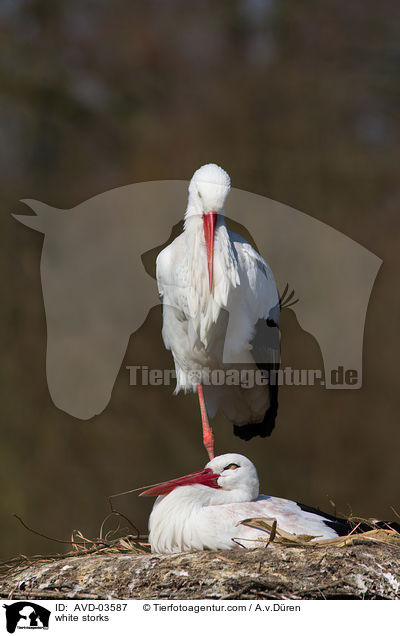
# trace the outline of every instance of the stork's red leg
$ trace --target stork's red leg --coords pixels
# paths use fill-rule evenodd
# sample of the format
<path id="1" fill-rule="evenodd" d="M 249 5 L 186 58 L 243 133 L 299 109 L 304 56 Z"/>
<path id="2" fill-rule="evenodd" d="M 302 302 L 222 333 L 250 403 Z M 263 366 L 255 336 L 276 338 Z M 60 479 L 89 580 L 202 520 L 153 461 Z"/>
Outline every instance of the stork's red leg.
<path id="1" fill-rule="evenodd" d="M 202 422 L 203 434 L 203 442 L 211 461 L 214 457 L 214 438 L 213 434 L 212 429 L 209 423 L 207 414 L 202 385 L 199 382 L 198 387 L 198 395 L 199 399 Z"/>

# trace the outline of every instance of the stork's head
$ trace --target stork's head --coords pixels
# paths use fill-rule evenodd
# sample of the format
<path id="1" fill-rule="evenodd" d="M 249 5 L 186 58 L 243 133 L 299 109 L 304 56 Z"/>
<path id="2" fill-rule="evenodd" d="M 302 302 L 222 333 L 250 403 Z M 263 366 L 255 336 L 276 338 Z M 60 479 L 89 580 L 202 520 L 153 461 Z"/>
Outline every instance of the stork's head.
<path id="1" fill-rule="evenodd" d="M 201 485 L 211 489 L 214 489 L 216 503 L 247 501 L 255 500 L 259 493 L 259 482 L 256 469 L 252 462 L 243 455 L 232 453 L 215 457 L 205 466 L 204 470 L 162 483 L 141 493 L 142 496 L 153 496 L 166 495 L 183 486 Z"/>
<path id="2" fill-rule="evenodd" d="M 212 470 L 213 473 L 219 475 L 217 482 L 219 487 L 225 491 L 245 491 L 248 495 L 248 500 L 253 500 L 259 495 L 259 482 L 257 472 L 253 463 L 243 455 L 234 453 L 230 453 L 215 457 L 204 468 Z"/>
<path id="3" fill-rule="evenodd" d="M 202 166 L 195 172 L 190 182 L 189 189 L 188 214 L 208 214 L 212 212 L 219 214 L 223 214 L 224 203 L 230 190 L 230 178 L 226 171 L 217 165 L 210 163 Z"/>
<path id="4" fill-rule="evenodd" d="M 213 266 L 214 236 L 215 226 L 219 215 L 224 215 L 224 206 L 226 198 L 230 190 L 230 177 L 222 168 L 215 164 L 206 164 L 197 170 L 190 181 L 188 205 L 185 217 L 185 222 L 194 217 L 202 220 L 207 252 L 210 292 L 212 288 Z"/>

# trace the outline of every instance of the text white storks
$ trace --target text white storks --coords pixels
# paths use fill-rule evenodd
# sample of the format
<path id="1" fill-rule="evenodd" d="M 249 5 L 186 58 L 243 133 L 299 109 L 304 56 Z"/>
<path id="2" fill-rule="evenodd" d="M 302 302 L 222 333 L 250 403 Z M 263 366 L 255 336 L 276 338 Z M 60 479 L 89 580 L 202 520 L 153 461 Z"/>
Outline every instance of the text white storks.
<path id="1" fill-rule="evenodd" d="M 149 539 L 152 551 L 159 553 L 170 553 L 207 549 L 216 550 L 236 547 L 235 538 L 240 546 L 247 548 L 257 547 L 257 540 L 261 536 L 265 539 L 266 535 L 259 530 L 239 524 L 246 519 L 264 517 L 277 520 L 277 528 L 293 534 L 310 535 L 319 539 L 328 539 L 349 533 L 354 526 L 349 522 L 292 501 L 272 496 L 259 495 L 259 482 L 256 468 L 250 460 L 242 455 L 233 453 L 219 456 L 210 461 L 203 470 L 155 486 L 141 493 L 142 496 L 158 496 L 150 516 L 149 525 Z"/>
<path id="2" fill-rule="evenodd" d="M 159 291 L 163 301 L 163 337 L 166 348 L 172 350 L 177 376 L 176 392 L 198 391 L 203 425 L 203 439 L 210 458 L 214 456 L 213 434 L 208 422 L 208 416 L 213 417 L 219 408 L 233 424 L 235 433 L 244 439 L 249 439 L 255 435 L 268 436 L 273 429 L 277 410 L 277 388 L 258 384 L 250 388 L 237 385 L 212 386 L 209 376 L 213 370 L 230 368 L 243 363 L 247 369 L 258 370 L 250 343 L 256 338 L 259 324 L 275 332 L 275 363 L 279 353 L 279 334 L 277 325 L 279 316 L 279 296 L 271 270 L 265 261 L 247 241 L 227 229 L 224 218 L 224 204 L 230 189 L 230 177 L 224 170 L 215 164 L 206 164 L 195 172 L 191 180 L 183 233 L 162 251 L 157 258 L 157 279 Z"/>

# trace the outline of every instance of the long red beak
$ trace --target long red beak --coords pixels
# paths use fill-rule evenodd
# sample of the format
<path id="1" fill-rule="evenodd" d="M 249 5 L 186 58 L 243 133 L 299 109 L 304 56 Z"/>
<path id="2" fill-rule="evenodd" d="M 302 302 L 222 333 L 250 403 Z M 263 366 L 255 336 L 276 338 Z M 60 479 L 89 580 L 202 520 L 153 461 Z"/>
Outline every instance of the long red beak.
<path id="1" fill-rule="evenodd" d="M 172 480 L 159 484 L 139 494 L 139 496 L 153 496 L 166 495 L 178 487 L 187 485 L 200 484 L 213 488 L 219 489 L 220 487 L 217 482 L 220 475 L 213 473 L 212 469 L 207 468 L 206 469 Z"/>
<path id="2" fill-rule="evenodd" d="M 203 214 L 203 222 L 204 230 L 207 252 L 208 266 L 209 282 L 209 288 L 211 293 L 213 281 L 213 265 L 214 243 L 214 236 L 215 226 L 217 218 L 217 213 L 213 211 Z"/>

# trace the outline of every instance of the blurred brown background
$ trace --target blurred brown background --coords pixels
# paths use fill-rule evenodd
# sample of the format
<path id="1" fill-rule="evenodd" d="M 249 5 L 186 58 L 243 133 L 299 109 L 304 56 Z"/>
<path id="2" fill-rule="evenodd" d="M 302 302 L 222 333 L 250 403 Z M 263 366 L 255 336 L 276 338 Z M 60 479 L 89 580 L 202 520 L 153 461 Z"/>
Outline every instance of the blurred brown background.
<path id="1" fill-rule="evenodd" d="M 199 165 L 213 160 L 229 171 L 234 186 L 280 200 L 333 226 L 384 259 L 368 309 L 364 346 L 364 386 L 358 391 L 328 391 L 318 388 L 283 388 L 280 393 L 280 410 L 276 430 L 270 439 L 242 442 L 232 436 L 231 427 L 222 417 L 214 420 L 217 450 L 242 452 L 257 462 L 264 492 L 296 499 L 332 512 L 331 499 L 339 512 L 386 518 L 394 517 L 390 506 L 400 509 L 398 479 L 400 388 L 397 362 L 399 349 L 399 178 L 400 6 L 392 0 L 372 1 L 221 0 L 145 0 L 2 0 L 0 7 L 0 136 L 2 268 L 2 331 L 0 472 L 3 492 L 1 555 L 55 551 L 61 547 L 26 532 L 10 514 L 17 512 L 34 528 L 66 540 L 75 527 L 94 537 L 107 511 L 106 495 L 196 470 L 207 461 L 201 442 L 199 409 L 194 396 L 173 397 L 171 388 L 129 387 L 125 364 L 146 364 L 156 368 L 172 366 L 161 340 L 161 308 L 153 308 L 142 328 L 133 335 L 108 408 L 95 419 L 83 423 L 56 409 L 49 398 L 45 373 L 46 329 L 39 270 L 42 236 L 13 221 L 10 212 L 29 213 L 19 198 L 35 198 L 65 209 L 112 187 L 140 181 L 189 178 Z M 285 310 L 281 319 L 283 363 L 299 368 L 318 368 L 320 357 L 317 342 L 298 328 L 293 312 Z M 144 531 L 152 502 L 131 495 L 116 504 Z"/>

